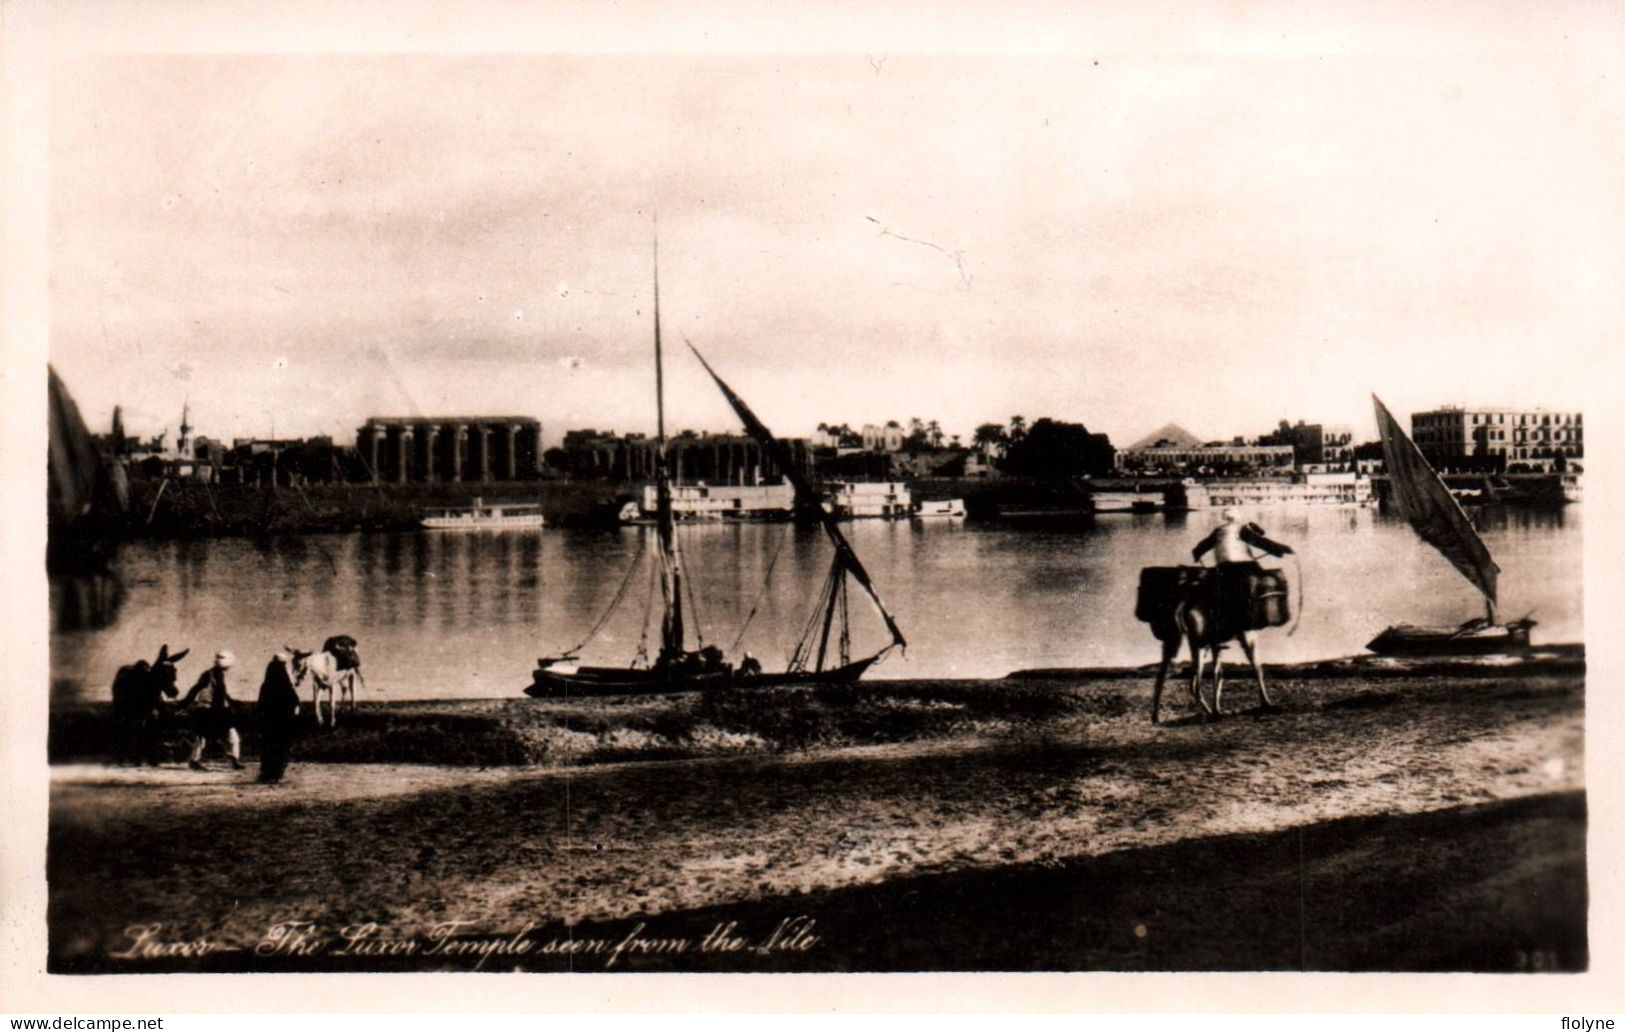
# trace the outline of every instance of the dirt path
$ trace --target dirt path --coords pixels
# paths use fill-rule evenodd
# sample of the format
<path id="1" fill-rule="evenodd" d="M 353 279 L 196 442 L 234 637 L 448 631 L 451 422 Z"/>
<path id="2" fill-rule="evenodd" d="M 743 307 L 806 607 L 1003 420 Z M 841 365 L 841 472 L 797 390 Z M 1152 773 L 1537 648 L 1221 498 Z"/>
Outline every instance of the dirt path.
<path id="1" fill-rule="evenodd" d="M 330 930 L 362 921 L 411 930 L 450 920 L 488 929 L 618 920 L 879 884 L 908 877 L 1032 865 L 1060 867 L 1082 858 L 1218 836 L 1272 832 L 1349 817 L 1412 814 L 1583 788 L 1583 697 L 1577 678 L 1484 680 L 1455 692 L 1387 686 L 1377 694 L 1354 682 L 1283 690 L 1287 710 L 1204 725 L 1151 728 L 1141 712 L 1064 722 L 1045 734 L 852 748 L 822 753 L 514 771 L 371 765 L 303 765 L 284 789 L 255 787 L 246 774 L 56 768 L 50 851 L 52 966 L 90 964 L 123 947 L 131 924 L 163 921 L 174 935 L 253 945 L 274 923 L 296 917 Z"/>

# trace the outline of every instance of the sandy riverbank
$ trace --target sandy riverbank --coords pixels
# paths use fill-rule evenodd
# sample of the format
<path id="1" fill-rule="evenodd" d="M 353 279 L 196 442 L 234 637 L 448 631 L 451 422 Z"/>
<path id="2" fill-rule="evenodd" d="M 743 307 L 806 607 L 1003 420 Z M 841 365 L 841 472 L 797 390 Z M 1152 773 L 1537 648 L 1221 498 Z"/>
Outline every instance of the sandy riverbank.
<path id="1" fill-rule="evenodd" d="M 82 762 L 54 766 L 49 854 L 51 966 L 53 971 L 473 969 L 484 942 L 482 969 L 737 970 L 1266 968 L 1572 970 L 1586 965 L 1582 674 L 1530 670 L 1463 676 L 1277 678 L 1279 711 L 1152 728 L 1144 711 L 1149 687 L 1141 677 L 864 687 L 861 699 L 813 691 L 757 698 L 739 711 L 695 697 L 595 702 L 566 712 L 524 700 L 402 705 L 374 718 L 431 728 L 454 716 L 491 740 L 526 743 L 566 725 L 592 748 L 534 752 L 510 765 L 312 761 L 354 732 L 351 746 L 382 750 L 390 731 L 362 724 L 301 743 L 286 787 L 258 787 L 250 771 L 121 768 Z M 149 942 L 212 942 L 204 956 L 129 957 L 132 928 L 157 924 Z M 268 948 L 278 922 L 308 922 L 310 953 Z M 741 950 L 702 947 L 708 931 L 734 920 Z M 400 952 L 365 952 L 387 937 Z M 1238 685 L 1231 706 L 1251 704 Z M 443 922 L 464 922 L 437 940 Z"/>

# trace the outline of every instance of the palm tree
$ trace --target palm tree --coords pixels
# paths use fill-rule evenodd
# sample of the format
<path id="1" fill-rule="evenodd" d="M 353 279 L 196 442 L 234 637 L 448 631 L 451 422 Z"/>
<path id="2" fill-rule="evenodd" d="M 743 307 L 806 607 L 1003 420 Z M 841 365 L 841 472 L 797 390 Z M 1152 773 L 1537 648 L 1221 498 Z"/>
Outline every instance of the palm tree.
<path id="1" fill-rule="evenodd" d="M 1024 438 L 1026 434 L 1026 422 L 1023 416 L 1019 415 L 1015 415 L 1010 418 L 1008 439 L 1012 442 L 1018 441 Z"/>
<path id="2" fill-rule="evenodd" d="M 927 424 L 926 431 L 933 448 L 941 448 L 943 438 L 943 434 L 938 420 L 933 419 Z"/>

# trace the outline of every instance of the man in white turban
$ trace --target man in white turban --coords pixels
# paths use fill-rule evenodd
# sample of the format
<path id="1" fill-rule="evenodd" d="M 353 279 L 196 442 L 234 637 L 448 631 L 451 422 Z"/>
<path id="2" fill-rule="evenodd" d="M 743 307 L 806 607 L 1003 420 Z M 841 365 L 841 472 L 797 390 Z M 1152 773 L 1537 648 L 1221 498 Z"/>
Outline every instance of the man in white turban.
<path id="1" fill-rule="evenodd" d="M 235 700 L 230 697 L 227 682 L 227 672 L 235 663 L 234 654 L 227 649 L 217 652 L 212 666 L 202 674 L 179 706 L 179 710 L 186 710 L 199 695 L 205 695 L 203 708 L 192 716 L 196 737 L 189 765 L 193 770 L 203 770 L 202 758 L 210 741 L 219 741 L 224 746 L 233 768 L 243 769 L 240 757 L 241 744 L 232 708 Z"/>

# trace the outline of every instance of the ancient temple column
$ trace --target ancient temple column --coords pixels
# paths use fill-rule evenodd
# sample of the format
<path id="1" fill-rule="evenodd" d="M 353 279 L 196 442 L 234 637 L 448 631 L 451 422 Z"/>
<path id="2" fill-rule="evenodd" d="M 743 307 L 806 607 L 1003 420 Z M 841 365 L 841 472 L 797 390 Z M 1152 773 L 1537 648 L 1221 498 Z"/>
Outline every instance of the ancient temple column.
<path id="1" fill-rule="evenodd" d="M 369 445 L 368 449 L 369 475 L 372 481 L 376 484 L 381 478 L 381 472 L 379 468 L 381 439 L 384 435 L 384 428 L 377 426 L 369 427 Z"/>
<path id="2" fill-rule="evenodd" d="M 540 424 L 526 426 L 523 432 L 523 437 L 525 448 L 525 459 L 524 466 L 528 474 L 539 476 L 543 470 L 543 453 Z"/>
<path id="3" fill-rule="evenodd" d="M 436 450 L 438 446 L 441 428 L 439 424 L 427 424 L 423 426 L 424 438 L 424 482 L 431 483 L 436 482 Z"/>
<path id="4" fill-rule="evenodd" d="M 453 425 L 451 429 L 451 482 L 461 482 L 463 478 L 463 468 L 464 452 L 467 442 L 467 425 L 459 422 Z"/>
<path id="5" fill-rule="evenodd" d="M 511 450 L 511 440 L 507 424 L 499 424 L 492 427 L 491 434 L 493 459 L 492 470 L 492 480 L 501 481 L 512 478 L 506 476 L 509 463 L 508 454 Z"/>
<path id="6" fill-rule="evenodd" d="M 505 466 L 507 481 L 517 480 L 518 466 L 517 457 L 520 427 L 518 424 L 508 424 L 507 429 L 508 441 Z"/>
<path id="7" fill-rule="evenodd" d="M 409 481 L 413 455 L 413 431 L 408 427 L 402 426 L 399 431 L 397 439 L 397 452 L 398 458 L 395 479 L 397 483 L 405 484 Z"/>
<path id="8" fill-rule="evenodd" d="M 479 478 L 481 482 L 489 482 L 491 478 L 491 456 L 492 432 L 490 428 L 482 425 L 476 428 L 474 432 L 478 435 L 479 445 Z"/>

